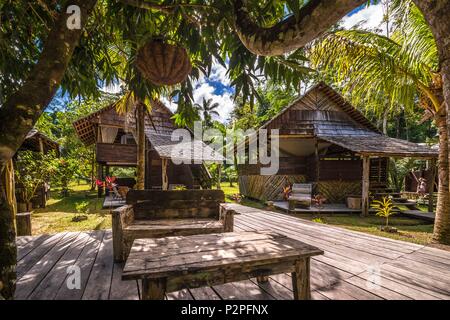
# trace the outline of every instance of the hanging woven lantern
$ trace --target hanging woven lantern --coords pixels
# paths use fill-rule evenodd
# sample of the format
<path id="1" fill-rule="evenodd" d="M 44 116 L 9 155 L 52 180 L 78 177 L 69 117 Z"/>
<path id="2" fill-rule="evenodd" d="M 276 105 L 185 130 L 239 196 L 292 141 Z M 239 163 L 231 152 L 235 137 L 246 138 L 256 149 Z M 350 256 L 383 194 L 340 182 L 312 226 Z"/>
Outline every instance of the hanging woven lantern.
<path id="1" fill-rule="evenodd" d="M 136 62 L 137 68 L 146 79 L 157 85 L 172 85 L 177 84 L 185 80 L 192 68 L 186 49 L 166 43 L 160 40 L 152 40 L 144 45 L 138 50 Z"/>

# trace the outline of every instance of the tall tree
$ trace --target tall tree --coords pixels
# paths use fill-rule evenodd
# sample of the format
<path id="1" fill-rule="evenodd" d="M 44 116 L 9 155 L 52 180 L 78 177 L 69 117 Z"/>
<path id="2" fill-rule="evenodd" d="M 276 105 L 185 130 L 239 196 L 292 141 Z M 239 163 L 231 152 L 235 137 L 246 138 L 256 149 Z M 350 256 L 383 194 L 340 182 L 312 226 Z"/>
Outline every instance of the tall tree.
<path id="1" fill-rule="evenodd" d="M 204 97 L 201 104 L 195 104 L 195 108 L 199 110 L 201 112 L 203 116 L 203 120 L 205 123 L 205 127 L 209 128 L 212 127 L 213 122 L 212 121 L 212 116 L 220 117 L 219 116 L 219 114 L 217 110 L 219 106 L 218 102 L 214 103 L 213 104 L 213 99 L 211 98 L 207 100 Z"/>
<path id="2" fill-rule="evenodd" d="M 62 7 L 62 11 L 57 14 L 43 47 L 36 64 L 31 68 L 27 78 L 19 86 L 4 102 L 0 109 L 0 164 L 1 189 L 0 204 L 0 280 L 3 284 L 3 288 L 0 294 L 8 299 L 13 297 L 16 279 L 15 269 L 16 261 L 16 252 L 14 218 L 14 210 L 9 199 L 13 198 L 14 188 L 6 188 L 13 182 L 12 158 L 37 120 L 56 92 L 63 78 L 74 51 L 80 39 L 84 25 L 97 0 L 73 0 L 70 5 L 77 5 L 80 10 L 80 28 L 70 29 L 66 26 L 72 12 L 67 10 L 69 3 Z"/>
<path id="3" fill-rule="evenodd" d="M 357 105 L 365 105 L 371 108 L 378 109 L 378 113 L 383 114 L 399 107 L 413 109 L 418 101 L 428 117 L 433 117 L 439 132 L 439 143 L 440 147 L 439 162 L 439 188 L 434 239 L 437 241 L 448 236 L 443 235 L 447 222 L 442 218 L 450 215 L 449 171 L 448 162 L 448 134 L 446 118 L 446 111 L 442 89 L 442 78 L 439 72 L 439 59 L 436 44 L 430 29 L 419 9 L 411 1 L 405 0 L 393 1 L 394 32 L 388 37 L 377 33 L 361 30 L 341 30 L 332 32 L 313 45 L 311 51 L 311 60 L 313 65 L 327 74 L 331 75 L 335 83 L 339 83 L 344 93 Z"/>
<path id="4" fill-rule="evenodd" d="M 362 0 L 271 1 L 263 4 L 257 0 L 235 0 L 231 2 L 223 0 L 186 2 L 177 0 L 166 3 L 149 0 L 99 0 L 95 19 L 98 29 L 93 28 L 94 32 L 85 32 L 96 0 L 83 0 L 63 1 L 44 0 L 35 3 L 43 3 L 52 8 L 52 15 L 43 23 L 38 15 L 34 21 L 40 36 L 27 37 L 34 25 L 28 21 L 14 26 L 14 30 L 24 31 L 22 39 L 5 44 L 13 53 L 20 43 L 27 43 L 31 53 L 27 62 L 28 70 L 20 70 L 21 77 L 16 77 L 2 100 L 3 104 L 0 110 L 0 171 L 4 186 L 11 185 L 11 180 L 5 179 L 10 160 L 60 85 L 70 89 L 70 93 L 77 95 L 90 90 L 95 93 L 99 83 L 113 81 L 117 73 L 110 66 L 121 68 L 123 61 L 109 55 L 109 43 L 131 29 L 125 27 L 127 23 L 144 22 L 145 29 L 140 30 L 140 35 L 163 36 L 186 47 L 190 53 L 194 68 L 187 83 L 203 74 L 209 74 L 214 59 L 223 64 L 228 61 L 229 74 L 237 95 L 243 93 L 244 98 L 252 100 L 257 94 L 255 85 L 260 74 L 270 76 L 277 73 L 277 66 L 285 66 L 295 73 L 298 72 L 297 61 L 285 61 L 285 57 L 274 59 L 266 56 L 281 55 L 302 47 L 328 29 L 351 10 L 367 2 Z M 450 21 L 446 16 L 450 9 L 450 0 L 414 1 L 425 15 L 436 39 L 443 76 L 445 101 L 450 101 Z M 3 186 L 0 203 L 0 280 L 3 284 L 2 295 L 11 298 L 14 292 L 15 266 L 14 219 L 8 189 Z M 68 5 L 79 5 L 81 16 L 81 28 L 69 29 L 66 23 L 72 14 L 67 12 Z M 2 26 L 4 21 L 20 21 L 29 14 L 24 11 L 2 17 Z M 134 63 L 128 46 L 115 51 L 128 56 L 129 63 Z M 6 2 L 8 9 L 15 8 L 16 1 Z M 191 106 L 193 101 L 186 101 L 179 106 Z M 185 84 L 184 89 L 190 92 L 191 86 Z M 81 38 L 83 44 L 75 50 Z M 15 59 L 7 59 L 5 66 Z M 29 10 L 26 5 L 16 6 Z M 2 15 L 6 6 L 2 3 Z"/>

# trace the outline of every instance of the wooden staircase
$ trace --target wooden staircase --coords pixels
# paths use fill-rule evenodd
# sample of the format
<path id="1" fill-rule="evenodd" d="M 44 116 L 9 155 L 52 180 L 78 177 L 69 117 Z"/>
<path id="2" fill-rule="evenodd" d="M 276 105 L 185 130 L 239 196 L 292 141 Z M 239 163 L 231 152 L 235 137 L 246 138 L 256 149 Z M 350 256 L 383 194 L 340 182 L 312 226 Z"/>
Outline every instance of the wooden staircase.
<path id="1" fill-rule="evenodd" d="M 194 187 L 195 189 L 197 185 L 203 189 L 212 189 L 212 187 L 213 183 L 212 178 L 209 172 L 204 164 L 194 164 L 190 166 L 194 180 Z"/>

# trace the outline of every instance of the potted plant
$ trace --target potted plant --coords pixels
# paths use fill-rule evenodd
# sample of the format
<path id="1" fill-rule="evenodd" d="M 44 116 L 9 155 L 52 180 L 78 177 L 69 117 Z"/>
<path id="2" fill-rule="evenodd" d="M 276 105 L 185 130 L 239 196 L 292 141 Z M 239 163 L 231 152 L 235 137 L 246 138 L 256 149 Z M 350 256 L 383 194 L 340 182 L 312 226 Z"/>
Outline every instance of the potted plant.
<path id="1" fill-rule="evenodd" d="M 395 213 L 393 210 L 393 206 L 392 199 L 388 197 L 383 197 L 382 200 L 374 200 L 372 206 L 372 208 L 376 209 L 376 215 L 385 218 L 385 222 L 386 222 L 384 226 L 380 226 L 380 230 L 383 231 L 391 233 L 397 233 L 397 228 L 389 226 L 389 217 Z"/>

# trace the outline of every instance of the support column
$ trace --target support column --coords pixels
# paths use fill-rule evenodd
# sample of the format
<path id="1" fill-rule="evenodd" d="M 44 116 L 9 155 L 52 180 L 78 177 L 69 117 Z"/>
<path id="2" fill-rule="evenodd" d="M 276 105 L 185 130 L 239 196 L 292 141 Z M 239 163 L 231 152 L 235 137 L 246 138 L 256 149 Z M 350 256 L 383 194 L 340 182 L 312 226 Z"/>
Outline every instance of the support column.
<path id="1" fill-rule="evenodd" d="M 316 162 L 315 171 L 315 192 L 318 193 L 318 187 L 320 176 L 320 162 L 319 151 L 318 138 L 316 138 L 315 141 L 315 164 Z"/>
<path id="2" fill-rule="evenodd" d="M 145 186 L 145 143 L 146 145 L 145 136 L 145 109 L 146 107 L 144 103 L 138 101 L 137 108 L 137 120 L 136 118 L 137 126 L 137 185 L 137 190 L 144 190 Z"/>
<path id="3" fill-rule="evenodd" d="M 166 158 L 162 158 L 162 190 L 168 190 L 169 184 L 167 172 L 168 159 Z"/>
<path id="4" fill-rule="evenodd" d="M 103 179 L 103 168 L 102 164 L 98 164 L 97 167 L 97 179 L 101 181 L 105 181 Z M 102 197 L 103 193 L 103 186 L 97 186 L 98 192 L 98 196 L 99 198 Z"/>
<path id="5" fill-rule="evenodd" d="M 221 188 L 221 176 L 222 168 L 221 164 L 218 164 L 217 169 L 217 185 L 216 185 L 218 190 L 222 189 Z"/>
<path id="6" fill-rule="evenodd" d="M 434 209 L 434 187 L 437 171 L 437 166 L 436 159 L 431 159 L 433 160 L 429 160 L 429 168 L 431 173 L 430 176 L 430 181 L 428 181 L 428 211 L 433 213 Z"/>
<path id="7" fill-rule="evenodd" d="M 369 212 L 369 198 L 370 176 L 370 157 L 368 156 L 363 156 L 362 160 L 363 162 L 363 169 L 362 190 L 362 216 L 367 216 Z"/>
<path id="8" fill-rule="evenodd" d="M 39 141 L 39 149 L 40 153 L 44 154 L 44 147 L 42 138 L 40 136 Z"/>

